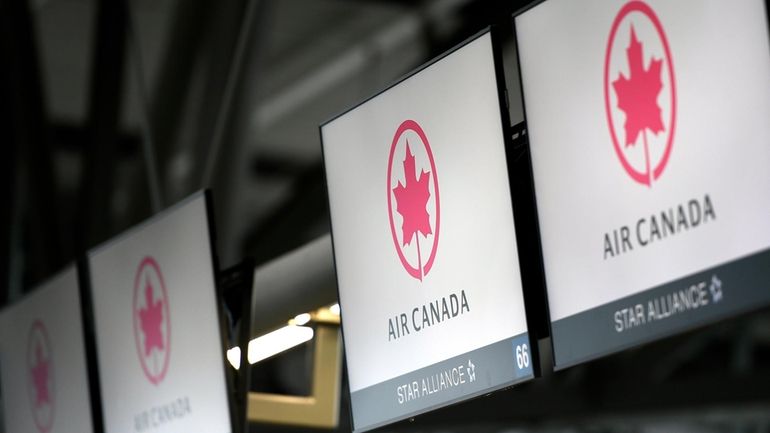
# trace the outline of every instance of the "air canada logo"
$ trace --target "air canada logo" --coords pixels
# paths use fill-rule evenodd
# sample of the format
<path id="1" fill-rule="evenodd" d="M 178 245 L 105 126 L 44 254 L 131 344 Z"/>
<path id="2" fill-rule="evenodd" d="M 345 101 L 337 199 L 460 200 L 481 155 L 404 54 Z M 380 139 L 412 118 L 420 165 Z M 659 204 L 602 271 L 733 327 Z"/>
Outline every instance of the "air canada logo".
<path id="1" fill-rule="evenodd" d="M 439 236 L 440 218 L 439 187 L 435 162 L 427 136 L 419 124 L 412 120 L 405 120 L 397 129 L 392 142 L 389 157 L 387 173 L 387 199 L 390 225 L 393 241 L 401 263 L 409 275 L 421 281 L 431 271 L 436 255 Z"/>
<path id="2" fill-rule="evenodd" d="M 165 376 L 168 368 L 170 353 L 170 330 L 169 302 L 164 280 L 159 266 L 155 259 L 148 256 L 143 259 L 138 268 L 134 281 L 133 317 L 134 333 L 138 357 L 145 375 L 150 382 L 155 385 L 159 384 Z"/>
<path id="3" fill-rule="evenodd" d="M 614 149 L 625 171 L 634 181 L 650 187 L 659 179 L 667 165 L 672 149 L 676 117 L 676 100 L 675 79 L 671 53 L 662 24 L 652 9 L 643 1 L 629 1 L 618 13 L 612 25 L 606 49 L 604 73 L 604 93 L 607 118 Z"/>
<path id="4" fill-rule="evenodd" d="M 29 332 L 27 347 L 28 384 L 30 404 L 35 425 L 40 433 L 46 433 L 50 431 L 53 425 L 55 404 L 55 383 L 52 348 L 46 328 L 41 320 L 35 320 L 32 325 Z"/>

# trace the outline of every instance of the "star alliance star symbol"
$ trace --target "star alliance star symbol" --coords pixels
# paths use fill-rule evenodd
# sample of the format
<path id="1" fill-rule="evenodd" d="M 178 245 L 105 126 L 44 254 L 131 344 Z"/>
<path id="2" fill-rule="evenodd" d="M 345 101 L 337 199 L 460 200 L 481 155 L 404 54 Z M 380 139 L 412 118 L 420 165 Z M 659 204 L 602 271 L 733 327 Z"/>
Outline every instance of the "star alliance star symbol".
<path id="1" fill-rule="evenodd" d="M 712 277 L 710 287 L 710 291 L 712 295 L 712 299 L 714 303 L 720 302 L 723 296 L 722 287 L 722 283 L 720 279 L 714 274 Z"/>
<path id="2" fill-rule="evenodd" d="M 474 382 L 475 380 L 475 366 L 471 360 L 468 361 L 468 366 L 466 369 L 466 371 L 469 377 L 470 382 Z"/>

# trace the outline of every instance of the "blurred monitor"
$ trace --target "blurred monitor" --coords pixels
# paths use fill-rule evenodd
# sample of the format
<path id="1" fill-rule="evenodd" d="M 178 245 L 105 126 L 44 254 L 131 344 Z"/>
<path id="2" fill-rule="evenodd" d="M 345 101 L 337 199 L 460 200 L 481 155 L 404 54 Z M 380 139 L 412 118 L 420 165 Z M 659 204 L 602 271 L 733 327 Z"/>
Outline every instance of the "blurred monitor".
<path id="1" fill-rule="evenodd" d="M 354 431 L 363 431 L 492 391 L 533 377 L 533 361 L 526 320 L 505 152 L 507 119 L 498 45 L 487 30 L 357 106 L 321 126 L 321 132 L 332 225 L 332 234 L 351 398 Z"/>
<path id="2" fill-rule="evenodd" d="M 8 433 L 54 433 L 93 432 L 91 400 L 81 310 L 77 268 L 73 264 L 42 284 L 21 300 L 0 312 L 0 379 L 5 428 Z"/>
<path id="3" fill-rule="evenodd" d="M 766 4 L 761 0 L 730 2 L 718 0 L 667 1 L 548 0 L 514 17 L 527 121 L 556 367 L 565 367 L 770 304 L 770 84 L 770 48 Z"/>
<path id="4" fill-rule="evenodd" d="M 209 195 L 198 193 L 87 253 L 94 310 L 94 321 L 105 427 L 107 433 L 130 432 L 172 432 L 229 433 L 233 431 L 230 398 L 226 379 L 224 339 L 219 316 L 212 245 Z"/>

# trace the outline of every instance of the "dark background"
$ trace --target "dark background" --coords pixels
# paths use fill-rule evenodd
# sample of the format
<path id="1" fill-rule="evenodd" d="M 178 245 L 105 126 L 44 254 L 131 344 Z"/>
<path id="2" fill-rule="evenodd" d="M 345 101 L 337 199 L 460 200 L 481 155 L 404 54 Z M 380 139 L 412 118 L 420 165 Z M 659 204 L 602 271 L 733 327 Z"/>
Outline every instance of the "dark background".
<path id="1" fill-rule="evenodd" d="M 523 120 L 514 45 L 510 33 L 510 15 L 530 1 L 428 0 L 225 0 L 0 0 L 0 135 L 3 141 L 0 177 L 0 307 L 16 299 L 87 250 L 203 187 L 213 189 L 221 267 L 226 268 L 249 256 L 259 265 L 329 232 L 317 125 L 494 22 L 508 32 L 503 48 L 513 125 Z M 762 311 L 562 372 L 548 373 L 545 379 L 405 422 L 383 430 L 425 432 L 770 432 L 770 316 Z M 301 347 L 253 367 L 253 389 L 301 394 L 309 392 L 309 347 Z M 340 431 L 349 431 L 347 400 L 343 399 Z M 272 426 L 252 425 L 252 431 L 299 431 Z"/>

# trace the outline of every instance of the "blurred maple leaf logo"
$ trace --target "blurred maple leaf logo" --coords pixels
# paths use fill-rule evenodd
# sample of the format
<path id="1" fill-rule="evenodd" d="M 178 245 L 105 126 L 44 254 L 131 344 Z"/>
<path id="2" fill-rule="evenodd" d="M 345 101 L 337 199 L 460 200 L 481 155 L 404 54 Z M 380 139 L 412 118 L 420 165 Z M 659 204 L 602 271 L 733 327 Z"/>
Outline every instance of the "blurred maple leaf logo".
<path id="1" fill-rule="evenodd" d="M 32 324 L 30 328 L 27 346 L 28 390 L 28 395 L 34 423 L 40 433 L 46 433 L 50 431 L 53 425 L 55 404 L 54 364 L 52 358 L 52 348 L 46 327 L 41 320 L 37 319 Z"/>
<path id="2" fill-rule="evenodd" d="M 154 291 L 151 282 L 148 277 L 145 284 L 145 308 L 139 310 L 139 313 L 142 331 L 145 337 L 144 342 L 144 348 L 145 356 L 149 356 L 154 347 L 162 351 L 164 348 L 163 338 L 161 330 L 161 325 L 163 321 L 163 300 L 154 300 Z"/>
<path id="3" fill-rule="evenodd" d="M 48 383 L 49 379 L 49 363 L 44 354 L 42 347 L 38 341 L 35 350 L 35 364 L 32 366 L 31 371 L 33 385 L 35 392 L 35 407 L 38 408 L 51 403 Z"/>
<path id="4" fill-rule="evenodd" d="M 134 298 L 133 303 L 134 315 L 134 334 L 137 354 L 143 371 L 148 380 L 155 385 L 159 384 L 164 378 L 169 365 L 170 354 L 171 322 L 169 312 L 169 300 L 164 281 L 158 262 L 152 256 L 147 256 L 141 261 L 134 280 Z"/>

